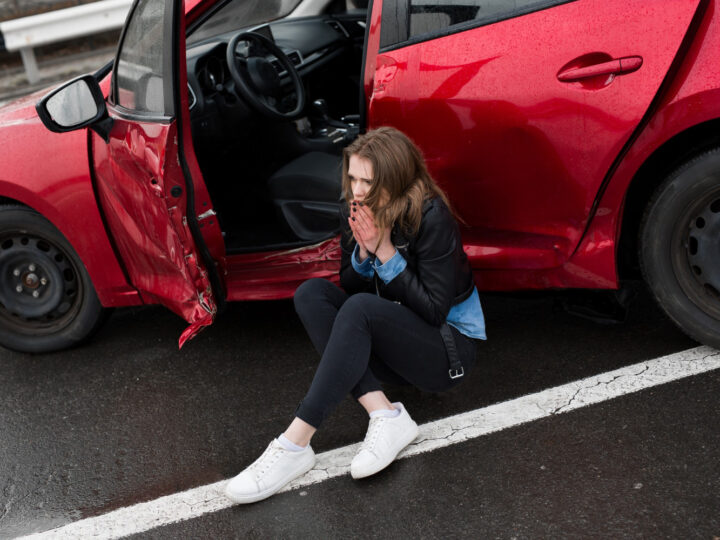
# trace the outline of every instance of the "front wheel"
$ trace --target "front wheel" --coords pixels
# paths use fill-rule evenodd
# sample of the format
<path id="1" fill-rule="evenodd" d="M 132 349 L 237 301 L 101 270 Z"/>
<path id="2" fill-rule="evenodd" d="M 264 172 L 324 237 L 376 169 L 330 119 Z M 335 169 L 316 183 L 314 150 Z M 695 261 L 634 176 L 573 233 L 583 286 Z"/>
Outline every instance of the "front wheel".
<path id="1" fill-rule="evenodd" d="M 47 220 L 31 209 L 24 207 L 6 206 L 0 208 L 0 345 L 17 351 L 36 353 L 54 351 L 77 345 L 89 337 L 103 322 L 105 314 L 84 266 L 64 236 Z"/>
<path id="2" fill-rule="evenodd" d="M 645 279 L 662 309 L 684 332 L 697 341 L 720 349 L 720 147 L 696 157 L 672 173 L 659 187 L 647 208 L 640 230 L 640 262 Z"/>

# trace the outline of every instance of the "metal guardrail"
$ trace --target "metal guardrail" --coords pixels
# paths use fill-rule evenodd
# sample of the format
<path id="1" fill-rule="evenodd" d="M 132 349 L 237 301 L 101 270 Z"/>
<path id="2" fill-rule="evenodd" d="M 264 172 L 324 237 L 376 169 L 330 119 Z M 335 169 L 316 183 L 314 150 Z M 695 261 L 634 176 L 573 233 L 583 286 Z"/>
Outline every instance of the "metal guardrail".
<path id="1" fill-rule="evenodd" d="M 40 80 L 40 73 L 34 53 L 34 47 L 62 41 L 118 28 L 123 26 L 133 0 L 102 0 L 92 3 L 12 20 L 0 22 L 0 50 L 15 51 L 20 52 L 28 80 L 32 85 Z"/>

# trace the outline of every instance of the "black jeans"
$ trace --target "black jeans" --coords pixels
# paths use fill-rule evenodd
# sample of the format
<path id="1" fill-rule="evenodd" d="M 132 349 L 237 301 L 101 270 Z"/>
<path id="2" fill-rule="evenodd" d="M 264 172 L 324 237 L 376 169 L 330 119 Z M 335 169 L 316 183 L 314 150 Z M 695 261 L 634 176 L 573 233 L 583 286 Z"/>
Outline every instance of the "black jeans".
<path id="1" fill-rule="evenodd" d="M 316 428 L 349 392 L 356 399 L 369 392 L 382 390 L 380 381 L 398 384 L 411 384 L 422 390 L 435 392 L 446 390 L 461 382 L 464 378 L 450 379 L 448 357 L 439 328 L 429 324 L 407 307 L 372 294 L 362 293 L 349 296 L 340 288 L 325 279 L 311 279 L 300 285 L 294 296 L 295 308 L 321 358 L 309 391 L 296 410 L 295 415 Z M 467 375 L 475 364 L 476 342 L 451 326 L 459 359 Z"/>

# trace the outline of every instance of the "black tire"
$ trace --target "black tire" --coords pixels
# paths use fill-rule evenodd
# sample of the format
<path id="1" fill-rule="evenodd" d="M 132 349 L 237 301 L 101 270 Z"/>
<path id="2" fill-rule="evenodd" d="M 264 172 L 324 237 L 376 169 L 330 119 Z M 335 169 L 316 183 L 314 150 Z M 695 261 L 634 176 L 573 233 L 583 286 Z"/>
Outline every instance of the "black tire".
<path id="1" fill-rule="evenodd" d="M 18 206 L 0 206 L 0 345 L 21 352 L 39 353 L 54 351 L 78 345 L 92 335 L 104 321 L 106 313 L 99 301 L 84 265 L 63 235 L 46 219 L 30 208 Z"/>
<path id="2" fill-rule="evenodd" d="M 647 208 L 640 227 L 640 261 L 643 274 L 660 307 L 687 335 L 704 344 L 720 349 L 720 147 L 694 158 L 670 174 L 655 192 Z"/>

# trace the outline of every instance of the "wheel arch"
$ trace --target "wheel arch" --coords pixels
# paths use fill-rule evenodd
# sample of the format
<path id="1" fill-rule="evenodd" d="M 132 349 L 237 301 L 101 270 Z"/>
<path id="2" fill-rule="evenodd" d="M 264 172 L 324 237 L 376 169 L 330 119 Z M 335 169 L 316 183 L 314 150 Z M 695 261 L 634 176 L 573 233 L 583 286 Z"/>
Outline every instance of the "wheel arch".
<path id="1" fill-rule="evenodd" d="M 11 206 L 13 205 L 27 207 L 29 206 L 20 201 L 9 197 L 0 196 L 0 206 Z"/>
<path id="2" fill-rule="evenodd" d="M 74 200 L 58 207 L 30 191 L 20 184 L 0 180 L 0 206 L 18 206 L 28 208 L 36 212 L 54 226 L 72 247 L 87 270 L 101 304 L 105 307 L 115 307 L 142 304 L 138 293 L 127 281 L 111 247 L 105 230 L 101 222 L 99 228 L 92 226 L 97 225 L 93 219 L 89 219 L 82 223 L 72 223 L 70 216 L 82 213 L 82 209 L 77 207 Z M 88 227 L 96 231 L 91 238 L 81 238 L 80 235 L 86 233 Z"/>
<path id="3" fill-rule="evenodd" d="M 620 280 L 641 278 L 638 255 L 639 241 L 638 235 L 643 216 L 653 194 L 666 177 L 676 169 L 694 157 L 713 148 L 720 146 L 720 119 L 714 119 L 691 127 L 677 134 L 658 147 L 644 162 L 633 177 L 626 194 L 617 253 L 617 267 Z"/>

